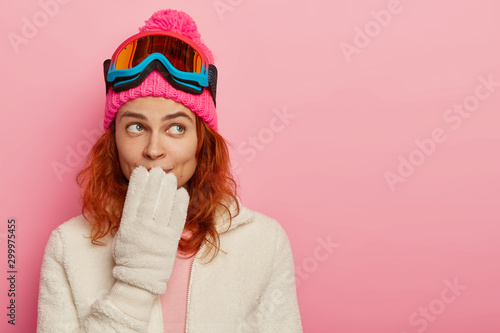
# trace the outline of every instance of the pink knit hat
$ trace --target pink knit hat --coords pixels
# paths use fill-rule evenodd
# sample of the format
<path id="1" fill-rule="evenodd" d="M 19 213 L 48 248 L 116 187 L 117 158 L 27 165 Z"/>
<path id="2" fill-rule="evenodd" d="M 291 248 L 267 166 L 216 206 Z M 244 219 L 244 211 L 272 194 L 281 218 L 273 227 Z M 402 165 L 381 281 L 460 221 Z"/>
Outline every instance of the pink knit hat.
<path id="1" fill-rule="evenodd" d="M 107 130 L 112 122 L 119 108 L 127 102 L 136 98 L 149 96 L 166 98 L 182 104 L 187 107 L 201 118 L 212 128 L 216 131 L 218 130 L 216 108 L 212 97 L 208 89 L 203 89 L 202 94 L 196 95 L 181 91 L 171 86 L 163 76 L 162 74 L 155 70 L 138 86 L 128 90 L 117 93 L 110 89 L 106 97 L 106 101 L 104 123 L 104 129 Z M 154 30 L 173 31 L 181 34 L 193 40 L 205 53 L 212 64 L 215 62 L 212 53 L 201 40 L 196 24 L 190 16 L 183 12 L 170 9 L 157 11 L 150 18 L 142 28 L 139 28 L 140 32 Z"/>

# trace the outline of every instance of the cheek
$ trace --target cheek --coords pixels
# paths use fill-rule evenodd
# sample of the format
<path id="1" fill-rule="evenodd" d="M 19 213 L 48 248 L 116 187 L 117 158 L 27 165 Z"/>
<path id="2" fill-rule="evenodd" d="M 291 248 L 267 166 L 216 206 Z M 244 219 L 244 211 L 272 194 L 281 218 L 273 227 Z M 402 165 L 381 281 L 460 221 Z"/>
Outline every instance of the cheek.
<path id="1" fill-rule="evenodd" d="M 196 158 L 195 153 L 196 155 L 197 141 L 195 140 L 189 140 L 191 141 L 186 141 L 176 147 L 171 151 L 174 162 L 184 165 L 184 167 L 193 167 L 193 164 L 196 165 Z"/>
<path id="2" fill-rule="evenodd" d="M 185 164 L 192 163 L 195 158 L 196 146 L 186 145 L 184 145 L 179 147 L 173 152 L 176 162 Z"/>
<path id="3" fill-rule="evenodd" d="M 120 165 L 122 170 L 124 174 L 128 179 L 130 175 L 132 170 L 129 169 L 137 162 L 137 147 L 135 147 L 122 138 L 118 136 L 116 138 L 116 143 L 118 154 Z"/>

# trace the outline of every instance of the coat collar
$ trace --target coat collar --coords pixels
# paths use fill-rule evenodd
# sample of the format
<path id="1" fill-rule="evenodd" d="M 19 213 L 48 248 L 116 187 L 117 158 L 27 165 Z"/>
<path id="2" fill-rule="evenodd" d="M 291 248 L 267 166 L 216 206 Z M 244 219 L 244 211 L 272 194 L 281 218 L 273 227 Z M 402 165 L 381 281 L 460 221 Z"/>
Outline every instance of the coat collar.
<path id="1" fill-rule="evenodd" d="M 229 214 L 225 208 L 221 207 L 216 214 L 215 219 L 216 228 L 218 233 L 220 234 L 233 229 L 240 225 L 253 221 L 255 213 L 242 205 L 240 199 L 236 196 L 237 201 L 232 200 L 230 205 L 227 204 L 227 201 L 225 201 L 225 205 L 229 208 L 233 217 L 231 223 L 229 219 Z M 237 209 L 236 201 L 239 203 L 240 211 L 238 215 L 236 215 Z M 228 230 L 229 222 L 231 224 Z"/>

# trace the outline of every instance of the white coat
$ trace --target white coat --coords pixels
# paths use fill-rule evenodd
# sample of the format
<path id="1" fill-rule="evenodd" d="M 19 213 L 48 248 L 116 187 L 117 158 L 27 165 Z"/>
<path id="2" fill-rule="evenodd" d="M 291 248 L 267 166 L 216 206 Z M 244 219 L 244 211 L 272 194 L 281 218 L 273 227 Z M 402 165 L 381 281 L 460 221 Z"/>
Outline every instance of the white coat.
<path id="1" fill-rule="evenodd" d="M 286 233 L 277 221 L 259 213 L 246 208 L 240 205 L 240 214 L 233 219 L 229 230 L 224 233 L 229 221 L 226 215 L 217 217 L 216 223 L 220 236 L 220 250 L 215 260 L 207 264 L 211 254 L 201 261 L 201 250 L 196 254 L 190 273 L 186 319 L 186 333 L 218 333 L 259 332 L 292 333 L 303 332 L 297 300 L 293 259 L 290 244 Z M 37 332 L 163 332 L 163 323 L 159 296 L 153 305 L 149 322 L 141 325 L 112 305 L 106 297 L 116 280 L 112 274 L 114 263 L 112 252 L 112 235 L 102 239 L 106 246 L 93 245 L 90 240 L 90 224 L 80 215 L 62 224 L 52 232 L 46 247 L 41 270 L 38 310 Z M 92 316 L 92 326 L 87 323 Z M 235 210 L 234 202 L 230 209 Z"/>

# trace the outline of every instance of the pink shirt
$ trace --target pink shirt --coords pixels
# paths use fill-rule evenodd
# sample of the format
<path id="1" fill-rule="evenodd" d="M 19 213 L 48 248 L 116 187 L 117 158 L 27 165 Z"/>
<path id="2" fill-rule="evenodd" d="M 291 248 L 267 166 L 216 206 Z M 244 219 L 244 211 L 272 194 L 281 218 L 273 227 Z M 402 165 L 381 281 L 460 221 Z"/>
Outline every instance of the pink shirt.
<path id="1" fill-rule="evenodd" d="M 188 256 L 178 250 L 174 263 L 171 276 L 167 282 L 167 288 L 165 293 L 160 298 L 161 302 L 164 328 L 164 333 L 185 333 L 185 327 L 187 303 L 187 297 L 190 271 L 194 258 L 187 259 Z M 191 230 L 186 232 L 183 232 L 182 237 L 190 238 L 192 234 Z"/>

